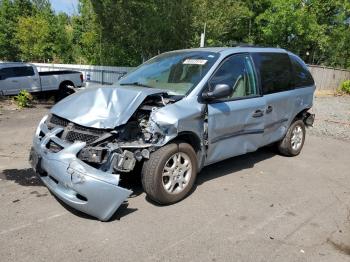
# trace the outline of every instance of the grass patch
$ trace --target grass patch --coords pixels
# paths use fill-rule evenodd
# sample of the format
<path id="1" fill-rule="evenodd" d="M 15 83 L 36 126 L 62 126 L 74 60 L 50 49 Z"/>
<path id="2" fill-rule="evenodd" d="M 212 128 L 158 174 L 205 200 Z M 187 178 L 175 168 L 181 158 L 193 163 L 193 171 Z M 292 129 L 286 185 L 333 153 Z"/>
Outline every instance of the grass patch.
<path id="1" fill-rule="evenodd" d="M 14 96 L 14 100 L 17 106 L 20 108 L 32 107 L 33 97 L 29 92 L 25 90 L 21 90 L 19 94 L 16 96 Z"/>
<path id="2" fill-rule="evenodd" d="M 337 93 L 344 94 L 348 94 L 349 96 L 350 92 L 350 80 L 347 80 L 343 82 L 340 86 L 337 91 L 339 92 Z"/>

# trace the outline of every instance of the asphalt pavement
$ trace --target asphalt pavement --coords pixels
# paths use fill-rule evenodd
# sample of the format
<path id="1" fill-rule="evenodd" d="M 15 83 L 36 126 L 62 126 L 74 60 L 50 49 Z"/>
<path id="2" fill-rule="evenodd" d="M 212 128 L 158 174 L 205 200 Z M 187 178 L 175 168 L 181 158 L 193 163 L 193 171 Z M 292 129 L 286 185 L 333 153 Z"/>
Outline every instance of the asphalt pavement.
<path id="1" fill-rule="evenodd" d="M 3 111 L 0 120 L 0 261 L 272 261 L 350 261 L 350 142 L 322 136 L 308 135 L 302 153 L 297 157 L 281 157 L 267 147 L 246 155 L 229 159 L 206 168 L 199 174 L 195 189 L 185 200 L 170 206 L 158 206 L 147 199 L 139 183 L 132 181 L 127 185 L 135 191 L 134 195 L 117 211 L 110 222 L 101 222 L 71 209 L 53 197 L 31 170 L 27 160 L 33 133 L 39 120 L 48 109 L 44 105 L 33 109 Z"/>

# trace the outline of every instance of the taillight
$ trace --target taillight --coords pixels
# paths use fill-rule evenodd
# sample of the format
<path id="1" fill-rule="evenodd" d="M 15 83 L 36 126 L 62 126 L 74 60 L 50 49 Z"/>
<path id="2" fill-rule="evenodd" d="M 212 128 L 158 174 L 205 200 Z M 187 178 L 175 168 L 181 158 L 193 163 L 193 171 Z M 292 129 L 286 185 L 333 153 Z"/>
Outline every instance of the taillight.
<path id="1" fill-rule="evenodd" d="M 84 74 L 80 74 L 80 79 L 83 84 L 84 79 L 83 76 L 83 75 Z"/>

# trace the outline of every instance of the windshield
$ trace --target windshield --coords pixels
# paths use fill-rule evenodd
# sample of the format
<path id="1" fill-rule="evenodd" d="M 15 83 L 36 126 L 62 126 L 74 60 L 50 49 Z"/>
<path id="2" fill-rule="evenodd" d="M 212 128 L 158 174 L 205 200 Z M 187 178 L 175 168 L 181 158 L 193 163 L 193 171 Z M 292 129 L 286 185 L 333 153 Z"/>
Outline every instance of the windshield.
<path id="1" fill-rule="evenodd" d="M 119 85 L 134 85 L 160 89 L 168 91 L 172 94 L 179 95 L 186 95 L 189 90 L 196 86 L 214 64 L 218 57 L 218 53 L 199 51 L 189 51 L 185 52 L 174 52 L 162 54 L 151 59 L 139 67 L 134 71 L 119 81 Z"/>

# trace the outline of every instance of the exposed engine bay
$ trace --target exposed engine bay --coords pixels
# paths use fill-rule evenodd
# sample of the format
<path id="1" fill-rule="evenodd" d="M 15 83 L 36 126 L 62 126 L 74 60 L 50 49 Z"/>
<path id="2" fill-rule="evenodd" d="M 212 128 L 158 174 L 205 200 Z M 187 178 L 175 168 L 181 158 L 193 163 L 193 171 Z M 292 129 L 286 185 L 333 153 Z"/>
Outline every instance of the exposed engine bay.
<path id="1" fill-rule="evenodd" d="M 79 159 L 93 167 L 105 172 L 113 173 L 122 172 L 129 172 L 133 170 L 136 164 L 144 159 L 148 159 L 151 152 L 156 150 L 155 144 L 162 139 L 162 134 L 155 131 L 151 126 L 149 120 L 151 113 L 162 107 L 180 100 L 182 96 L 171 96 L 166 93 L 149 95 L 131 117 L 127 123 L 112 129 L 104 129 L 85 127 L 69 121 L 52 113 L 45 122 L 50 130 L 56 127 L 60 127 L 64 130 L 56 136 L 68 143 L 73 143 L 77 141 L 84 142 L 87 144 L 77 155 Z M 47 148 L 52 152 L 58 153 L 62 148 L 52 140 L 47 144 Z"/>

